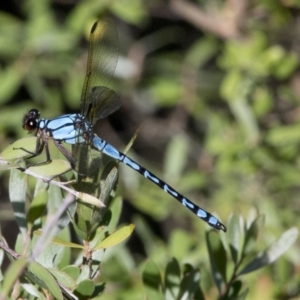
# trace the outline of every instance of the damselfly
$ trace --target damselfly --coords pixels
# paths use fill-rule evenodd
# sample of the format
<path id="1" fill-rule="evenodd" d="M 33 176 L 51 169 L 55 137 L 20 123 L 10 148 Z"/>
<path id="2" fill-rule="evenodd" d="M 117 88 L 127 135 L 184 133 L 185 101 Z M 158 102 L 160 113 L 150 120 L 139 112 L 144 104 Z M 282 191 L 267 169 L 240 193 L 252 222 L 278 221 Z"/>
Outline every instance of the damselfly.
<path id="1" fill-rule="evenodd" d="M 205 210 L 193 203 L 151 172 L 134 161 L 101 138 L 94 133 L 93 127 L 97 120 L 105 117 L 112 113 L 120 107 L 121 103 L 119 98 L 116 93 L 107 86 L 115 70 L 118 57 L 118 39 L 117 32 L 113 23 L 108 20 L 96 22 L 91 29 L 89 43 L 89 51 L 86 76 L 81 98 L 81 109 L 80 113 L 63 115 L 53 119 L 48 119 L 40 118 L 40 112 L 35 109 L 31 109 L 25 116 L 23 120 L 23 127 L 25 130 L 32 131 L 36 130 L 37 143 L 35 152 L 31 153 L 33 157 L 39 155 L 45 147 L 46 153 L 46 163 L 51 161 L 48 145 L 49 138 L 53 140 L 55 144 L 68 160 L 73 168 L 78 171 L 79 170 L 87 175 L 93 173 L 97 167 L 97 163 L 89 164 L 89 157 L 96 157 L 99 151 L 128 166 L 148 179 L 165 191 L 200 218 L 216 229 L 226 231 L 226 227 L 215 217 Z M 63 143 L 72 144 L 72 154 L 64 147 Z"/>

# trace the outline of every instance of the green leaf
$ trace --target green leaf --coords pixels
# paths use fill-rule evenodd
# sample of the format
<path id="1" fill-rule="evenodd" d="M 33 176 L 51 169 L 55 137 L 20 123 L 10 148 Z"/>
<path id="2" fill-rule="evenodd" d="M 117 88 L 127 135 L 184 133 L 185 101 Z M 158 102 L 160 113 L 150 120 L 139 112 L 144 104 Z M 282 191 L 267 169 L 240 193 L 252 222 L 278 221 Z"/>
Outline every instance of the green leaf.
<path id="1" fill-rule="evenodd" d="M 16 141 L 10 145 L 1 153 L 1 157 L 6 160 L 10 160 L 28 157 L 33 155 L 19 148 L 23 148 L 33 153 L 35 153 L 36 149 L 36 144 L 37 138 L 33 136 L 29 137 L 28 137 L 20 139 Z"/>
<path id="2" fill-rule="evenodd" d="M 75 187 L 77 191 L 90 195 L 96 200 L 92 202 L 88 199 L 83 200 L 80 195 L 81 200 L 77 202 L 76 211 L 73 218 L 74 227 L 77 233 L 85 240 L 92 240 L 98 227 L 101 225 L 106 225 L 109 223 L 110 217 L 107 207 L 111 201 L 117 184 L 118 174 L 118 165 L 115 160 L 113 160 L 107 156 L 99 156 L 99 153 L 95 153 L 95 156 L 90 159 L 89 163 L 95 166 L 99 165 L 99 161 L 101 161 L 100 167 L 92 174 L 88 176 L 83 176 L 79 173 Z M 86 154 L 87 148 L 81 147 L 80 155 Z"/>
<path id="3" fill-rule="evenodd" d="M 26 213 L 25 209 L 26 195 L 27 183 L 27 179 L 26 175 L 22 172 L 18 170 L 12 169 L 9 184 L 9 192 L 10 200 L 12 204 L 16 220 L 21 232 L 25 235 L 27 231 Z"/>
<path id="4" fill-rule="evenodd" d="M 253 98 L 253 104 L 252 106 L 256 116 L 260 118 L 263 118 L 266 114 L 270 112 L 273 107 L 274 104 L 271 92 L 267 87 L 263 86 L 258 86 L 254 88 L 252 100 Z"/>
<path id="5" fill-rule="evenodd" d="M 134 224 L 130 224 L 128 225 L 123 227 L 115 232 L 111 234 L 106 238 L 94 247 L 94 250 L 105 249 L 109 247 L 111 247 L 122 242 L 123 241 L 131 235 L 135 227 L 135 225 Z"/>
<path id="6" fill-rule="evenodd" d="M 262 215 L 260 215 L 251 223 L 250 228 L 246 230 L 245 239 L 245 241 L 243 247 L 243 255 L 245 255 L 245 256 L 250 253 L 253 249 L 257 241 L 259 232 L 262 228 L 265 222 L 265 217 Z"/>
<path id="7" fill-rule="evenodd" d="M 195 68 L 199 68 L 203 66 L 216 56 L 217 51 L 218 53 L 219 45 L 217 39 L 211 36 L 207 36 L 200 39 L 197 39 L 194 43 L 188 50 L 187 56 L 185 57 L 186 63 Z"/>
<path id="8" fill-rule="evenodd" d="M 54 268 L 49 268 L 48 270 L 50 271 L 52 275 L 56 278 L 57 282 L 58 282 L 65 287 L 70 289 L 73 290 L 75 289 L 77 285 L 75 280 L 67 274 L 67 273 Z"/>
<path id="9" fill-rule="evenodd" d="M 151 92 L 153 93 L 153 97 L 155 101 L 157 101 L 159 105 L 167 107 L 176 105 L 180 96 L 181 89 L 181 85 L 179 83 L 172 79 L 163 78 L 159 78 L 155 80 L 154 79 L 151 85 Z"/>
<path id="10" fill-rule="evenodd" d="M 21 255 L 25 255 L 25 254 L 29 255 L 30 250 L 28 249 L 26 249 L 26 253 L 24 253 L 24 245 L 26 241 L 24 240 L 27 239 L 27 236 L 20 233 L 17 236 L 17 238 L 15 244 L 15 249 L 16 253 L 20 254 Z"/>
<path id="11" fill-rule="evenodd" d="M 73 220 L 73 225 L 76 232 L 82 239 L 87 240 L 92 240 L 94 237 L 96 231 L 100 224 L 99 224 L 105 214 L 106 208 L 100 208 L 96 206 L 90 204 L 79 201 L 77 202 L 76 211 Z M 100 202 L 97 198 L 96 201 Z"/>
<path id="12" fill-rule="evenodd" d="M 132 24 L 134 24 L 138 25 L 141 21 L 145 21 L 147 17 L 147 13 L 145 9 L 144 2 L 141 0 L 131 0 L 129 6 L 127 2 L 118 1 L 114 1 L 111 6 L 112 11 L 118 16 L 122 19 Z"/>
<path id="13" fill-rule="evenodd" d="M 17 162 L 13 163 L 7 162 L 9 161 L 3 160 L 0 156 L 0 171 L 4 171 L 14 169 L 21 167 L 20 166 Z"/>
<path id="14" fill-rule="evenodd" d="M 241 222 L 242 222 L 241 218 L 236 215 L 232 215 L 229 222 L 228 229 L 228 233 L 229 247 L 231 254 L 233 260 L 235 264 L 237 264 L 242 255 L 242 251 L 241 251 L 244 239 L 244 233 L 242 228 L 241 227 Z"/>
<path id="15" fill-rule="evenodd" d="M 27 266 L 28 260 L 29 259 L 23 258 L 19 258 L 21 259 L 17 259 L 14 261 L 12 263 L 9 267 L 4 276 L 4 279 L 1 291 L 0 290 L 0 295 L 4 297 L 6 296 L 7 297 L 11 295 L 11 292 L 14 284 L 19 278 L 22 272 L 25 268 Z"/>
<path id="16" fill-rule="evenodd" d="M 20 86 L 25 75 L 27 73 L 25 68 L 18 68 L 17 64 L 13 65 L 11 65 L 5 69 L 1 68 L 0 77 L 1 84 L 0 87 L 0 104 L 2 105 L 8 101 L 13 95 Z"/>
<path id="17" fill-rule="evenodd" d="M 224 286 L 225 286 L 226 280 L 226 273 L 227 261 L 226 252 L 222 243 L 220 239 L 220 235 L 213 230 L 211 230 L 206 233 L 206 238 L 208 249 L 211 267 L 212 268 L 213 276 L 219 290 L 220 291 L 222 291 Z"/>
<path id="18" fill-rule="evenodd" d="M 60 263 L 64 256 L 64 254 L 65 248 L 59 245 L 55 244 L 48 244 L 48 242 L 46 239 L 45 244 L 47 245 L 36 258 L 36 262 L 40 263 L 43 267 L 48 268 L 50 268 L 57 267 Z M 34 235 L 33 240 L 33 249 L 36 250 L 37 245 L 39 241 L 39 240 L 36 235 Z"/>
<path id="19" fill-rule="evenodd" d="M 4 251 L 1 247 L 0 250 L 0 266 L 4 265 L 3 264 L 4 256 Z M 3 280 L 3 276 L 1 268 L 0 270 L 0 282 L 4 281 Z"/>
<path id="20" fill-rule="evenodd" d="M 95 284 L 92 280 L 88 280 L 88 279 L 80 282 L 77 287 L 74 291 L 74 294 L 80 298 L 81 299 L 90 299 L 93 294 L 93 293 L 95 289 Z"/>
<path id="21" fill-rule="evenodd" d="M 50 272 L 45 268 L 41 265 L 36 262 L 32 262 L 29 266 L 28 269 L 25 274 L 33 281 L 37 284 L 44 288 L 46 288 L 55 298 L 59 300 L 63 300 L 63 297 L 60 288 L 58 284 Z"/>
<path id="22" fill-rule="evenodd" d="M 96 283 L 95 289 L 93 295 L 94 296 L 98 296 L 98 297 L 104 292 L 105 288 L 105 283 L 98 283 L 97 285 Z"/>
<path id="23" fill-rule="evenodd" d="M 188 151 L 189 147 L 188 142 L 185 136 L 185 135 L 176 134 L 172 139 L 168 146 L 166 153 L 165 166 L 164 165 L 165 173 L 165 177 L 168 178 L 172 178 L 172 182 L 177 182 L 182 177 L 182 173 L 185 166 L 186 166 L 187 160 Z"/>
<path id="24" fill-rule="evenodd" d="M 188 234 L 185 230 L 180 229 L 176 229 L 174 230 L 173 230 L 171 235 L 169 239 L 168 246 L 170 250 L 170 254 L 175 257 L 179 260 L 184 260 L 186 256 L 194 245 L 194 240 L 192 236 Z"/>
<path id="25" fill-rule="evenodd" d="M 299 64 L 299 60 L 297 55 L 295 54 L 297 53 L 285 53 L 285 55 L 283 59 L 277 65 L 274 71 L 274 75 L 278 78 L 281 79 L 285 79 L 292 75 L 293 72 L 298 68 Z"/>
<path id="26" fill-rule="evenodd" d="M 167 265 L 165 275 L 165 281 L 164 279 L 165 285 L 165 298 L 168 299 L 177 299 L 177 296 L 179 292 L 179 288 L 181 273 L 180 268 L 178 262 L 174 257 Z"/>
<path id="27" fill-rule="evenodd" d="M 246 295 L 244 291 L 239 297 L 239 294 L 243 286 L 241 281 L 239 280 L 237 280 L 232 283 L 228 292 L 228 298 L 231 299 L 245 299 L 243 298 L 247 295 L 248 291 L 246 289 Z"/>
<path id="28" fill-rule="evenodd" d="M 28 226 L 30 226 L 31 227 L 35 221 L 36 220 L 42 216 L 42 215 L 45 211 L 48 199 L 48 192 L 45 190 L 41 190 L 34 198 L 31 203 L 27 216 Z"/>
<path id="29" fill-rule="evenodd" d="M 42 176 L 50 179 L 57 176 L 65 173 L 71 171 L 72 167 L 71 169 L 70 163 L 65 160 L 59 159 L 53 159 L 50 164 L 46 164 L 29 167 L 28 170 L 40 176 Z"/>
<path id="30" fill-rule="evenodd" d="M 300 125 L 298 124 L 294 124 L 292 125 L 278 126 L 270 129 L 267 134 L 266 141 L 272 145 L 275 146 L 286 146 L 290 144 L 297 144 L 300 138 Z"/>
<path id="31" fill-rule="evenodd" d="M 227 100 L 227 101 L 231 101 L 236 98 L 236 96 L 240 94 L 243 79 L 242 75 L 239 70 L 233 69 L 227 73 L 227 74 L 223 80 L 221 87 L 221 96 Z"/>
<path id="32" fill-rule="evenodd" d="M 234 114 L 236 118 L 244 128 L 248 136 L 248 140 L 253 144 L 256 144 L 259 138 L 259 129 L 258 124 L 251 105 L 249 103 L 246 95 L 244 94 L 248 91 L 246 90 L 251 90 L 252 88 L 248 82 L 243 82 L 243 93 L 239 92 L 235 97 L 235 98 L 230 99 L 229 104 L 233 114 Z"/>
<path id="33" fill-rule="evenodd" d="M 276 260 L 283 254 L 294 244 L 297 239 L 299 234 L 299 230 L 295 227 L 288 230 L 284 233 L 282 234 L 280 238 L 276 241 L 266 250 L 260 253 L 247 265 L 245 267 L 239 274 L 239 275 L 243 275 L 257 270 L 272 263 Z"/>
<path id="34" fill-rule="evenodd" d="M 77 266 L 73 265 L 69 265 L 62 269 L 63 270 L 61 271 L 65 273 L 69 276 L 75 281 L 76 281 L 80 274 L 80 268 Z"/>
<path id="35" fill-rule="evenodd" d="M 112 213 L 110 222 L 109 222 L 108 226 L 108 230 L 109 232 L 113 231 L 116 227 L 119 221 L 122 211 L 123 206 L 123 202 L 121 197 L 115 197 L 112 202 L 110 206 L 111 213 Z"/>
<path id="36" fill-rule="evenodd" d="M 143 281 L 145 289 L 146 297 L 148 299 L 152 299 L 161 300 L 165 299 L 163 294 L 162 293 L 162 289 L 163 285 L 161 277 L 159 268 L 157 266 L 153 261 L 149 260 L 146 264 L 142 274 Z"/>
<path id="37" fill-rule="evenodd" d="M 61 206 L 64 201 L 64 199 L 61 187 L 51 184 L 49 187 L 48 192 L 48 196 L 47 211 L 48 209 L 47 221 L 54 215 L 55 215 Z M 56 235 L 56 231 L 57 232 L 64 228 L 69 224 L 71 220 L 67 210 L 65 210 L 61 215 L 58 220 L 52 228 L 52 232 Z"/>
<path id="38" fill-rule="evenodd" d="M 195 268 L 195 270 L 191 265 L 187 264 L 185 266 L 184 272 L 184 276 L 181 282 L 180 287 L 180 292 L 177 298 L 175 299 L 191 299 L 204 300 L 204 296 L 200 288 L 200 280 L 201 276 L 200 274 L 200 270 Z"/>

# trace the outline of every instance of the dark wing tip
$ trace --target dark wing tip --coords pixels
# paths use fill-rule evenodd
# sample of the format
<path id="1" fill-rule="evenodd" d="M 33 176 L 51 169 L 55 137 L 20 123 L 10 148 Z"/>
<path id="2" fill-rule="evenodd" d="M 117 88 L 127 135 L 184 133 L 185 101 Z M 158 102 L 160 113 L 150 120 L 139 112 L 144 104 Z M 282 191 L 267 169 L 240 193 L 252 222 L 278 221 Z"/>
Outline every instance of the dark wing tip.
<path id="1" fill-rule="evenodd" d="M 93 25 L 91 29 L 91 34 L 93 34 L 97 26 L 98 22 L 97 20 Z"/>

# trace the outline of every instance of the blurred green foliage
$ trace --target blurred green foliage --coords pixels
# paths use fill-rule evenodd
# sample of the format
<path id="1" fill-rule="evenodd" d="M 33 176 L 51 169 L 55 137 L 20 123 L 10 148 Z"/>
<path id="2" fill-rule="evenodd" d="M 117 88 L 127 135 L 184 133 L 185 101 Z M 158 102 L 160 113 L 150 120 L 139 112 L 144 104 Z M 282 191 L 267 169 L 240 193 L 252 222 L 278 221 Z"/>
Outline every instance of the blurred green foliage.
<path id="1" fill-rule="evenodd" d="M 140 125 L 139 135 L 129 154 L 190 199 L 211 212 L 216 212 L 223 223 L 230 224 L 227 235 L 231 235 L 231 246 L 238 235 L 240 221 L 228 221 L 232 213 L 240 213 L 248 220 L 254 220 L 253 209 L 265 216 L 265 226 L 258 236 L 252 232 L 256 244 L 250 255 L 242 246 L 242 242 L 236 244 L 239 259 L 231 252 L 223 249 L 227 237 L 215 235 L 216 245 L 211 246 L 210 233 L 205 232 L 205 224 L 188 212 L 162 191 L 128 168 L 121 166 L 118 192 L 129 204 L 120 220 L 136 224 L 135 237 L 128 247 L 123 245 L 107 252 L 103 263 L 101 280 L 106 282 L 108 293 L 102 295 L 102 299 L 141 299 L 142 280 L 149 299 L 152 294 L 144 275 L 153 272 L 156 280 L 152 283 L 162 289 L 156 296 L 168 299 L 182 299 L 180 286 L 188 275 L 200 284 L 205 299 L 235 299 L 248 289 L 247 299 L 287 299 L 300 296 L 299 241 L 281 258 L 269 267 L 243 277 L 236 270 L 240 261 L 263 251 L 292 227 L 300 228 L 299 180 L 300 162 L 299 158 L 300 116 L 299 111 L 300 86 L 299 63 L 299 24 L 300 2 L 296 0 L 284 1 L 229 1 L 185 1 L 179 0 L 146 2 L 141 0 L 111 1 L 84 0 L 71 2 L 43 0 L 24 0 L 14 4 L 0 4 L 0 130 L 1 152 L 11 143 L 27 134 L 21 128 L 22 117 L 30 107 L 39 109 L 44 117 L 54 117 L 62 113 L 78 111 L 86 64 L 88 31 L 96 19 L 109 16 L 115 20 L 119 33 L 120 53 L 119 62 L 112 84 L 122 98 L 123 106 L 119 111 L 96 126 L 96 132 L 121 150 Z M 2 172 L 0 220 L 7 220 L 10 210 L 7 192 L 8 172 Z M 162 276 L 175 268 L 175 279 L 178 294 L 170 292 Z M 208 252 L 211 260 L 213 252 L 221 253 L 225 261 L 215 270 L 209 269 Z M 226 266 L 228 275 L 236 276 L 237 281 L 226 282 L 222 269 Z M 2 233 L 5 238 L 11 228 L 3 221 Z M 197 299 L 202 299 L 198 289 L 190 288 L 198 294 Z M 34 184 L 29 179 L 28 188 L 33 190 Z M 170 259 L 176 257 L 179 267 Z"/>

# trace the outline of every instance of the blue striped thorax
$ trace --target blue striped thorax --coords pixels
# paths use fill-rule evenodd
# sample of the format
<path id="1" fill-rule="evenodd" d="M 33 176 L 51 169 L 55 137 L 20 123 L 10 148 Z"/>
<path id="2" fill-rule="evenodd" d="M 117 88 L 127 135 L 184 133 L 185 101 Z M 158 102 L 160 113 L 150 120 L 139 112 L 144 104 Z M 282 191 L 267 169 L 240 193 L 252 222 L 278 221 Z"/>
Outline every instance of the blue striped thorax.
<path id="1" fill-rule="evenodd" d="M 32 109 L 25 116 L 23 120 L 23 128 L 29 131 L 37 130 L 37 137 L 50 137 L 56 140 L 65 142 L 69 144 L 82 143 L 87 141 L 92 133 L 92 127 L 90 123 L 86 121 L 83 115 L 79 114 L 71 114 L 63 115 L 53 119 L 39 119 L 40 114 L 38 110 Z"/>

